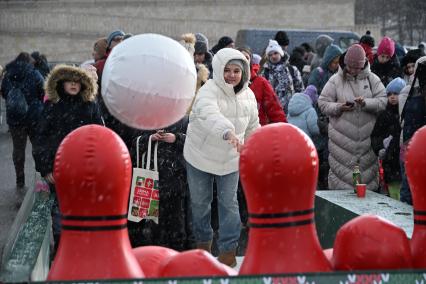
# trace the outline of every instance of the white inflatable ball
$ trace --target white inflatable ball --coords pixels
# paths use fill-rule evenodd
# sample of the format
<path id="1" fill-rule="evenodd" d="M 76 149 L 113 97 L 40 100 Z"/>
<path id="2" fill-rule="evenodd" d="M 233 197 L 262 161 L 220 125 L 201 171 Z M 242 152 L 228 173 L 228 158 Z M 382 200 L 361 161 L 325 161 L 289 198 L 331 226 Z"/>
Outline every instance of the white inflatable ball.
<path id="1" fill-rule="evenodd" d="M 102 78 L 102 95 L 105 103 L 111 114 L 124 124 L 139 129 L 160 129 L 175 123 L 183 117 L 189 107 L 195 93 L 196 81 L 196 72 L 193 59 L 185 48 L 175 40 L 158 34 L 140 34 L 125 40 L 114 48 L 108 58 L 105 65 Z"/>

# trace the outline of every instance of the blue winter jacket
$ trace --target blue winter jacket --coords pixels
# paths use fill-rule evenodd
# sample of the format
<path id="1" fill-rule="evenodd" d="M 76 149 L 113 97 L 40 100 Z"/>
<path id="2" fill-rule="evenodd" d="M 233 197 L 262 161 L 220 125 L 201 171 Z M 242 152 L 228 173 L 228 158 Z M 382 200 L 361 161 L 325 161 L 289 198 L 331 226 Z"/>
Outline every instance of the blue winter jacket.
<path id="1" fill-rule="evenodd" d="M 318 117 L 316 112 L 312 105 L 311 99 L 306 95 L 302 93 L 295 93 L 292 97 L 289 103 L 288 110 L 288 114 L 287 119 L 289 123 L 296 126 L 306 133 L 306 134 L 312 138 L 317 135 L 319 135 L 319 129 L 317 123 Z"/>
<path id="2" fill-rule="evenodd" d="M 43 109 L 43 104 L 44 88 L 43 90 L 44 80 L 42 76 L 31 64 L 23 62 L 12 62 L 6 66 L 6 72 L 1 87 L 2 93 L 5 100 L 9 92 L 14 86 L 20 87 L 25 95 L 28 106 L 27 116 L 25 120 L 25 125 L 21 126 L 27 126 L 31 128 L 34 128 Z"/>
<path id="3" fill-rule="evenodd" d="M 308 81 L 308 85 L 314 84 L 318 91 L 318 94 L 320 94 L 323 88 L 329 79 L 335 72 L 329 71 L 328 67 L 332 60 L 338 56 L 342 55 L 342 50 L 336 45 L 332 44 L 326 48 L 321 66 L 314 69 L 311 74 Z"/>

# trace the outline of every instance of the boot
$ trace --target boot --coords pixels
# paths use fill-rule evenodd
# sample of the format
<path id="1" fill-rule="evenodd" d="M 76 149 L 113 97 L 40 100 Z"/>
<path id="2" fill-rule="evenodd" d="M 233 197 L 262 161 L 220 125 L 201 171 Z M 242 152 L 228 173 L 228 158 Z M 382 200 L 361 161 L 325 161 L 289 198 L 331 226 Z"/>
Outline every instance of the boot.
<path id="1" fill-rule="evenodd" d="M 197 243 L 196 246 L 197 249 L 202 249 L 210 253 L 211 253 L 211 250 L 212 242 L 210 241 L 207 242 Z"/>
<path id="2" fill-rule="evenodd" d="M 218 261 L 230 267 L 234 267 L 237 265 L 236 256 L 236 251 L 234 250 L 226 252 L 222 252 L 219 254 Z"/>

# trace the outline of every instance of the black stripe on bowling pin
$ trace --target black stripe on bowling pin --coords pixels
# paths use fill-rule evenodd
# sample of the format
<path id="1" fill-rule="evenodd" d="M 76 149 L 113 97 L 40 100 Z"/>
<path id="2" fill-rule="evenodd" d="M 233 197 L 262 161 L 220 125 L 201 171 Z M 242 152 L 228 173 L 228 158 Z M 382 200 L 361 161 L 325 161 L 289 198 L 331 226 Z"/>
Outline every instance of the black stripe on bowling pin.
<path id="1" fill-rule="evenodd" d="M 83 216 L 61 215 L 62 220 L 67 220 L 86 221 L 99 221 L 118 220 L 127 218 L 127 214 L 122 214 L 124 215 L 120 215 L 100 216 Z"/>
<path id="2" fill-rule="evenodd" d="M 102 221 L 118 221 L 122 220 L 126 221 L 124 224 L 112 225 L 113 224 L 103 225 L 98 225 L 94 226 L 89 225 L 85 226 L 73 225 L 62 224 L 61 228 L 64 230 L 85 231 L 100 231 L 121 230 L 127 228 L 127 218 L 127 214 L 120 215 L 116 215 L 96 216 L 82 216 L 62 215 L 62 222 L 71 221 L 82 221 L 84 222 L 89 221 L 93 221 L 97 222 Z"/>
<path id="3" fill-rule="evenodd" d="M 314 208 L 305 210 L 277 213 L 267 213 L 261 214 L 253 213 L 249 213 L 249 218 L 262 219 L 264 220 L 269 219 L 269 220 L 285 218 L 298 217 L 306 215 L 310 215 L 314 213 Z M 310 217 L 305 219 L 294 221 L 267 223 L 257 223 L 251 222 L 255 220 L 250 220 L 248 226 L 252 228 L 280 228 L 293 227 L 305 225 L 314 223 L 314 218 L 309 216 Z"/>
<path id="4" fill-rule="evenodd" d="M 123 229 L 127 227 L 127 224 L 122 224 L 124 225 L 110 226 L 76 226 L 62 225 L 61 229 L 64 230 L 84 231 L 104 231 L 119 230 Z"/>
<path id="5" fill-rule="evenodd" d="M 426 216 L 426 211 L 415 210 L 413 211 L 414 215 L 414 224 L 418 225 L 422 225 L 426 226 L 426 220 L 416 220 L 416 216 L 422 216 L 422 217 Z"/>
<path id="6" fill-rule="evenodd" d="M 415 210 L 413 211 L 414 215 L 421 215 L 426 216 L 426 211 L 423 211 Z"/>

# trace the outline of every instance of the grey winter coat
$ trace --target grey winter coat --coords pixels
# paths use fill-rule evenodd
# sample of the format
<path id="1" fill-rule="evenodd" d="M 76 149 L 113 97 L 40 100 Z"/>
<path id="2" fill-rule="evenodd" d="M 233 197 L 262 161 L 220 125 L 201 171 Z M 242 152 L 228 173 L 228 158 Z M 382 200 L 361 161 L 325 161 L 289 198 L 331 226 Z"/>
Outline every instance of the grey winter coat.
<path id="1" fill-rule="evenodd" d="M 343 71 L 345 70 L 341 59 L 341 65 L 337 73 L 331 77 L 325 86 L 319 98 L 318 103 L 321 111 L 329 117 L 330 121 L 328 128 L 329 140 L 329 160 L 330 168 L 328 181 L 330 189 L 353 189 L 352 173 L 355 165 L 359 164 L 361 172 L 362 182 L 367 184 L 367 189 L 375 191 L 378 187 L 378 160 L 371 147 L 370 136 L 376 121 L 376 116 L 378 112 L 385 109 L 387 101 L 384 87 L 379 78 L 371 72 L 367 61 L 364 68 L 358 76 L 354 77 Z M 341 105 L 347 101 L 352 101 L 362 95 L 365 99 L 365 106 L 361 106 L 356 103 L 353 111 L 341 112 Z"/>

